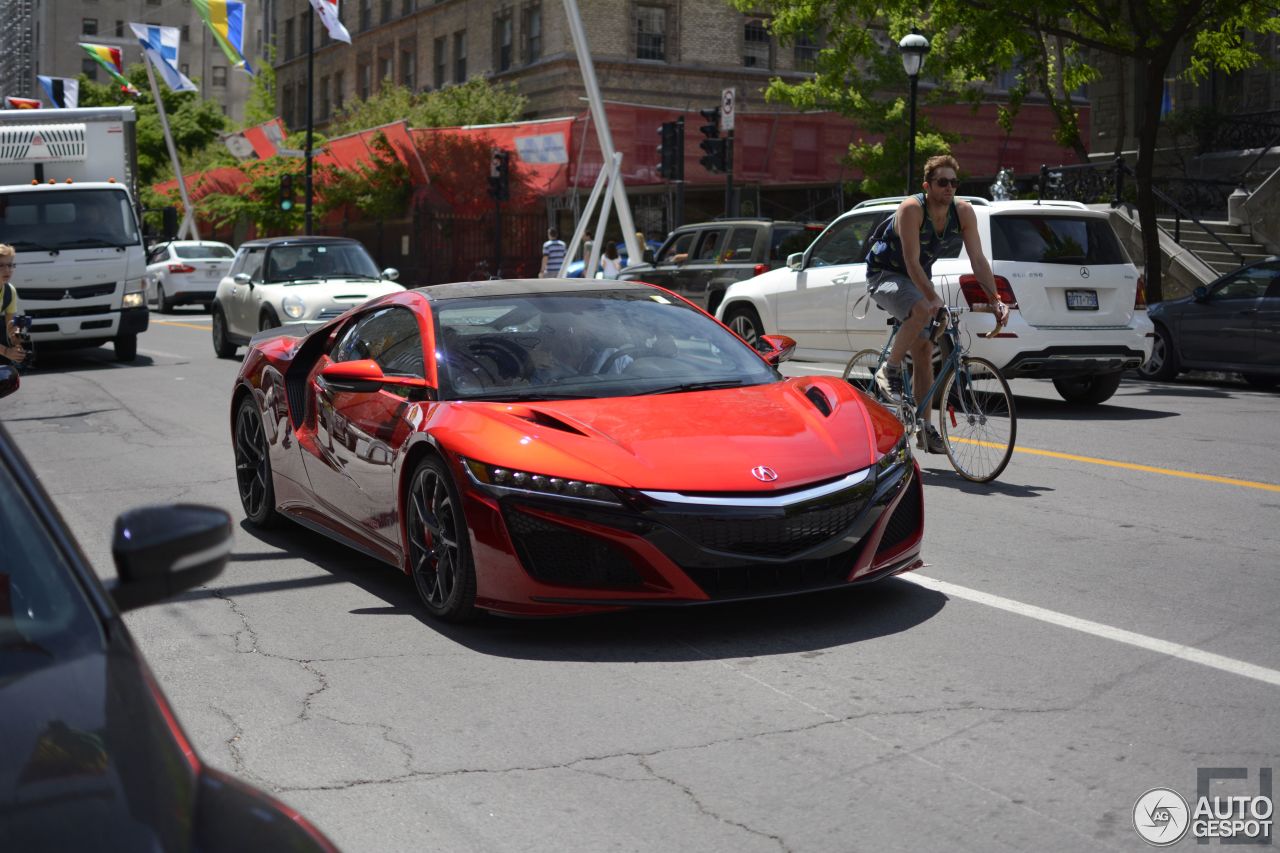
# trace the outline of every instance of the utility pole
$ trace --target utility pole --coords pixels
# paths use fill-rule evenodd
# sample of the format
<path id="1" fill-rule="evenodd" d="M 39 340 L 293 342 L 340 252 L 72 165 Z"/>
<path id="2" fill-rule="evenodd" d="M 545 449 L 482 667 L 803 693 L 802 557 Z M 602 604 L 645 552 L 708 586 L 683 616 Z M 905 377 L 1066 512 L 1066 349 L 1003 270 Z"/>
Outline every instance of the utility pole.
<path id="1" fill-rule="evenodd" d="M 313 150 L 314 116 L 314 27 L 315 12 L 314 7 L 308 2 L 307 24 L 307 93 L 305 159 L 305 235 L 313 234 Z"/>

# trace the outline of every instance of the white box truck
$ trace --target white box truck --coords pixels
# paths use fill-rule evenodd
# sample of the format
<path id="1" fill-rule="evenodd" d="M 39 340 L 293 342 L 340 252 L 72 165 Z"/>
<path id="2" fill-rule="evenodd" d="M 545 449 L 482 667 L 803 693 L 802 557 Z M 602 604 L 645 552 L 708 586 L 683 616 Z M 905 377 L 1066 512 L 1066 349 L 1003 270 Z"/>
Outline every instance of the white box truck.
<path id="1" fill-rule="evenodd" d="M 0 241 L 14 247 L 16 268 L 11 282 L 18 290 L 21 311 L 32 317 L 31 337 L 38 351 L 46 346 L 89 347 L 113 342 L 117 361 L 128 362 L 136 359 L 137 335 L 147 328 L 149 319 L 145 293 L 145 250 L 137 216 L 136 113 L 132 107 L 100 107 L 96 108 L 0 111 Z"/>

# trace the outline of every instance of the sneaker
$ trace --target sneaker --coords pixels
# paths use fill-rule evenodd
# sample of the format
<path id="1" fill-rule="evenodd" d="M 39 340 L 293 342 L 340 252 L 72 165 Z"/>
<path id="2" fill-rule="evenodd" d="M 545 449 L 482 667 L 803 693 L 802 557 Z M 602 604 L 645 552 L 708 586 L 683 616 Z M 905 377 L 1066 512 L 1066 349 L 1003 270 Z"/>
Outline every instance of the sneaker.
<path id="1" fill-rule="evenodd" d="M 874 375 L 875 382 L 881 394 L 891 403 L 901 403 L 903 395 L 903 378 L 901 368 L 892 371 L 887 362 L 878 369 Z"/>
<path id="2" fill-rule="evenodd" d="M 944 441 L 937 428 L 931 424 L 927 424 L 917 431 L 917 443 L 921 449 L 933 454 L 946 454 L 946 446 Z"/>

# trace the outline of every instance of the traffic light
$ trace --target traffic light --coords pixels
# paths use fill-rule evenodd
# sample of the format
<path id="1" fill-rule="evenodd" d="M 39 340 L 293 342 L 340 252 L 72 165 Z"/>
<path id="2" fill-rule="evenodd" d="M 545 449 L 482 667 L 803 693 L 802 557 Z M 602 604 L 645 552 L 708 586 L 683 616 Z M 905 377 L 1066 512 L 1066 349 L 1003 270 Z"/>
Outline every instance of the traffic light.
<path id="1" fill-rule="evenodd" d="M 659 156 L 659 162 L 658 171 L 661 176 L 671 180 L 684 180 L 684 121 L 681 117 L 674 121 L 663 123 L 658 129 L 661 142 L 657 149 Z"/>
<path id="2" fill-rule="evenodd" d="M 489 193 L 497 202 L 510 199 L 510 180 L 509 163 L 510 151 L 494 148 L 491 154 L 489 181 Z"/>
<path id="3" fill-rule="evenodd" d="M 728 141 L 720 137 L 719 131 L 720 117 L 720 107 L 700 110 L 700 114 L 709 122 L 699 128 L 705 138 L 700 143 L 700 148 L 706 153 L 700 160 L 700 164 L 710 172 L 724 172 L 728 170 Z"/>
<path id="4" fill-rule="evenodd" d="M 290 211 L 294 206 L 293 174 L 287 173 L 280 175 L 279 196 L 279 206 L 282 211 Z"/>

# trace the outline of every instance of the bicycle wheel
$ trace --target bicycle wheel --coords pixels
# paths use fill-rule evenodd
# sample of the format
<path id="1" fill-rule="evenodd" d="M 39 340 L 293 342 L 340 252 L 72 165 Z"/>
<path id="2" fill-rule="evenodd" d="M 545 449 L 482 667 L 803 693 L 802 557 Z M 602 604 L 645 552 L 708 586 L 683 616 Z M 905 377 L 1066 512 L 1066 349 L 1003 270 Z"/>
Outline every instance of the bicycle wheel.
<path id="1" fill-rule="evenodd" d="M 939 412 L 939 425 L 949 459 L 957 472 L 966 479 L 976 482 L 988 482 L 997 478 L 1007 465 L 1013 451 L 1016 437 L 1016 415 L 1013 398 L 1007 383 L 996 367 L 984 359 L 965 356 L 958 367 L 948 376 L 940 395 L 944 404 Z"/>
<path id="2" fill-rule="evenodd" d="M 843 378 L 856 388 L 874 398 L 879 399 L 879 395 L 874 379 L 874 374 L 880 363 L 881 351 L 871 349 L 865 349 L 856 353 L 848 362 L 844 371 Z"/>

